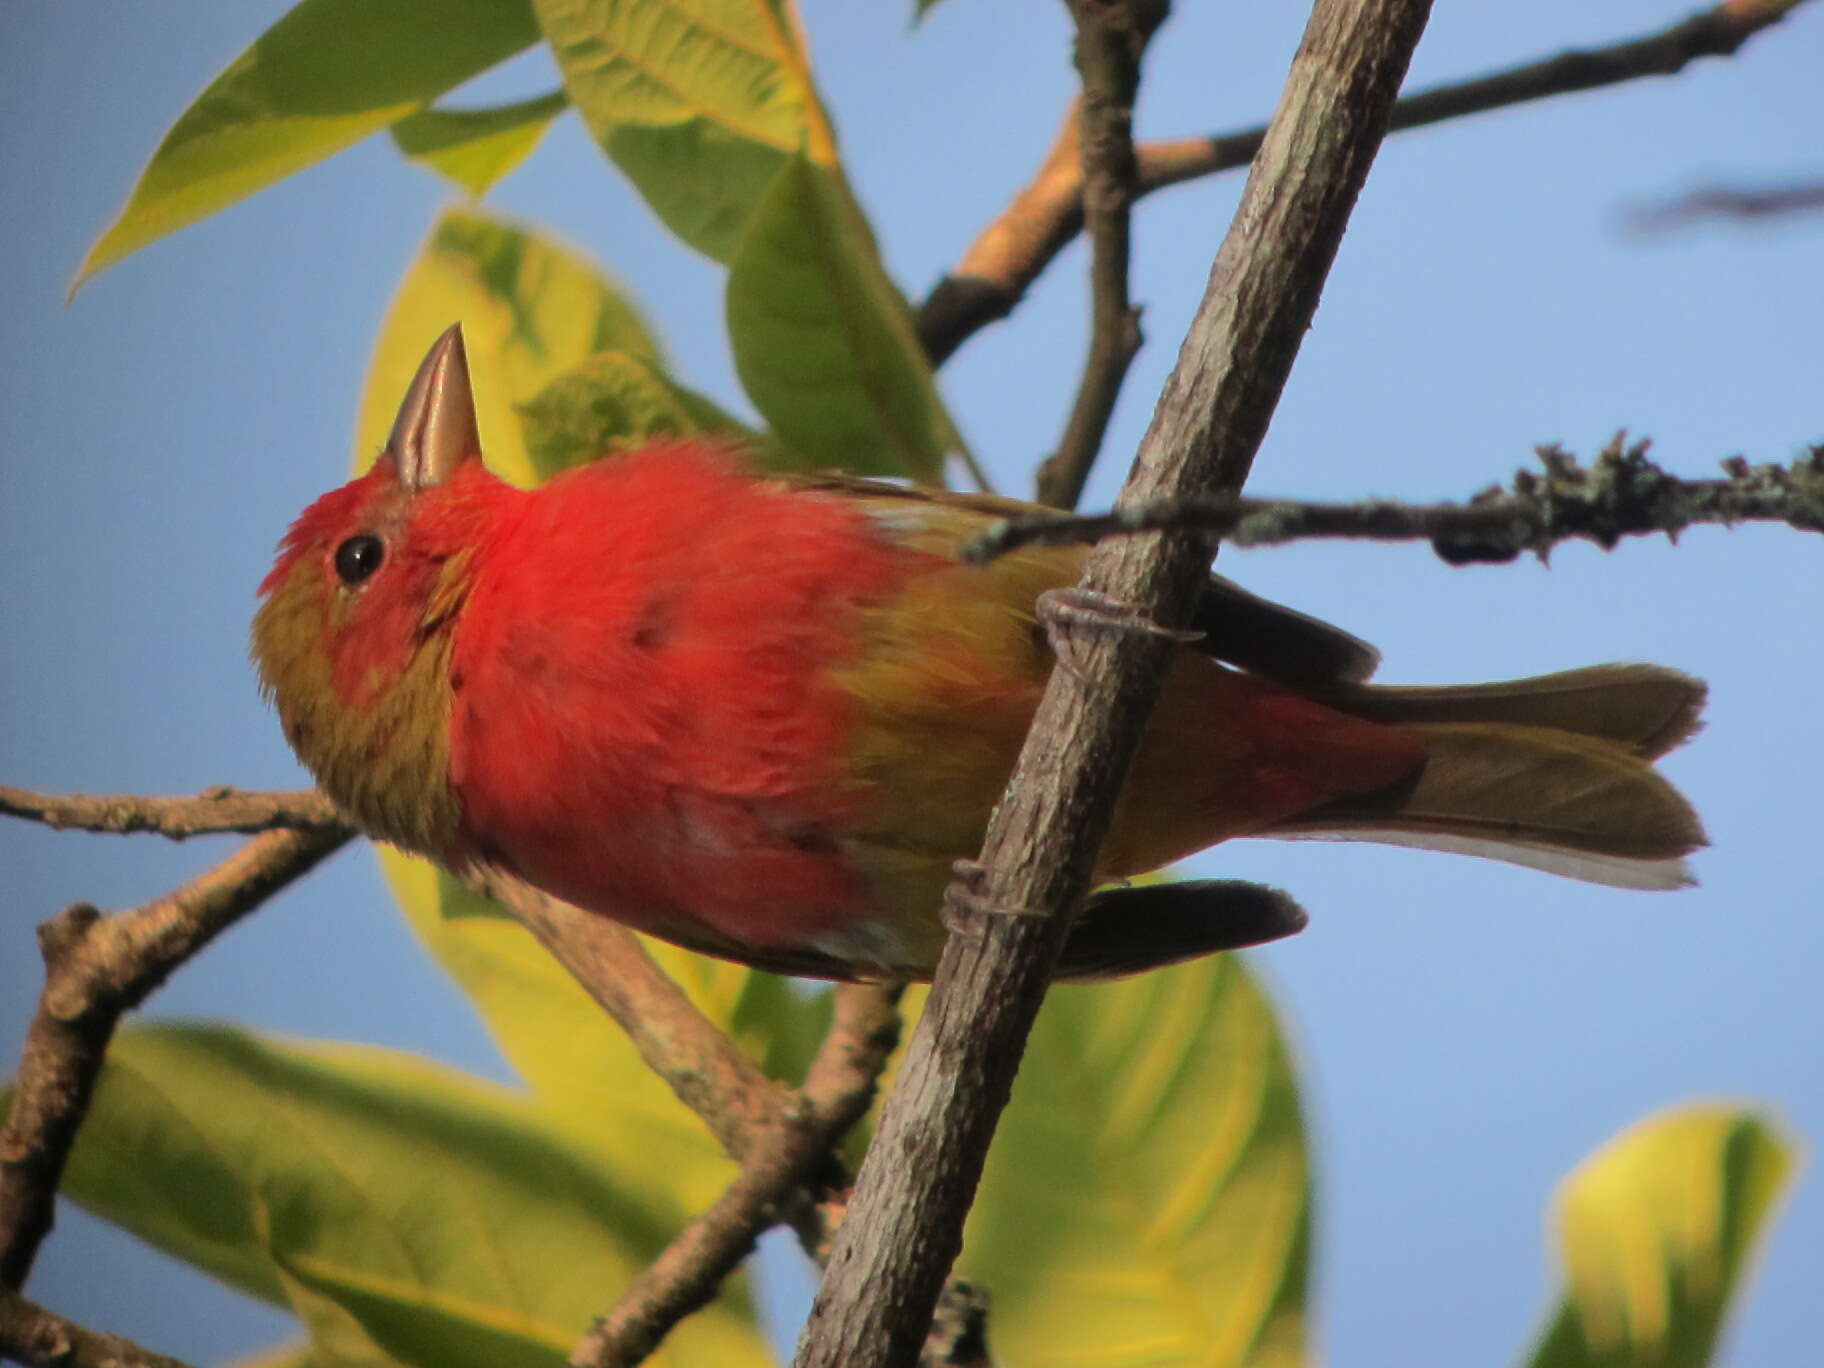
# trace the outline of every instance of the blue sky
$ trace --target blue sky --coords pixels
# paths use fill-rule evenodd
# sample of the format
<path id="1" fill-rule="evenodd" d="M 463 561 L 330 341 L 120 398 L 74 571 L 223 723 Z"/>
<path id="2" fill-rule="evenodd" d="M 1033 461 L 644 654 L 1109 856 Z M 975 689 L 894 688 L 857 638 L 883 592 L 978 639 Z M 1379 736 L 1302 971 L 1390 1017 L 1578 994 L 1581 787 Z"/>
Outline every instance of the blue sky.
<path id="1" fill-rule="evenodd" d="M 1307 934 L 1254 956 L 1278 994 L 1303 1066 L 1318 1172 L 1317 1324 L 1325 1358 L 1338 1364 L 1482 1364 L 1514 1358 L 1547 1304 L 1544 1215 L 1554 1182 L 1591 1149 L 1646 1112 L 1697 1096 L 1759 1101 L 1813 1148 L 1824 1134 L 1817 827 L 1820 542 L 1778 529 L 1738 529 L 1500 568 L 1449 570 L 1419 548 L 1309 547 L 1223 556 L 1224 572 L 1377 641 L 1390 682 L 1490 679 L 1613 659 L 1658 660 L 1709 678 L 1709 728 L 1666 767 L 1704 812 L 1714 841 L 1696 891 L 1657 897 L 1586 888 L 1491 864 L 1352 846 L 1236 844 L 1198 866 L 1288 886 L 1314 914 Z M 0 779 L 52 790 L 191 792 L 215 783 L 281 787 L 301 779 L 244 661 L 252 592 L 288 519 L 346 472 L 359 382 L 387 299 L 446 189 L 378 139 L 120 265 L 64 305 L 69 278 L 170 120 L 284 6 L 219 0 L 153 7 L 74 1 L 13 12 L 0 68 L 1 294 Z M 1257 469 L 1256 491 L 1317 497 L 1457 498 L 1509 475 L 1544 440 L 1589 453 L 1619 428 L 1655 438 L 1658 459 L 1694 476 L 1729 454 L 1783 461 L 1824 437 L 1822 219 L 1629 237 L 1624 212 L 1715 181 L 1761 185 L 1822 176 L 1817 68 L 1824 12 L 1813 5 L 1739 54 L 1682 75 L 1403 135 L 1383 151 Z M 950 0 L 912 32 L 903 6 L 806 0 L 805 23 L 855 180 L 900 283 L 922 294 L 1043 153 L 1072 86 L 1062 5 Z M 498 1075 L 489 1041 L 389 908 L 370 855 L 356 849 L 268 908 L 173 980 L 151 1012 L 238 1018 L 269 1029 L 398 1045 Z M 720 332 L 720 271 L 669 241 L 568 118 L 490 202 L 549 226 L 602 260 L 646 303 L 692 384 L 743 408 Z M 1057 437 L 1083 346 L 1081 248 L 1066 254 L 1015 318 L 973 341 L 942 376 L 961 427 L 1011 490 Z M 260 1346 L 283 1322 L 67 1210 L 31 1288 L 51 1306 L 198 1361 Z M 225 848 L 65 835 L 1 824 L 0 1056 L 13 1059 L 37 988 L 31 926 L 75 898 L 128 907 L 167 889 Z M 1297 36 L 1298 6 L 1183 6 L 1156 43 L 1138 126 L 1158 138 L 1241 126 L 1267 112 Z M 1150 345 L 1134 369 L 1090 503 L 1110 497 L 1185 328 L 1240 183 L 1232 177 L 1159 195 L 1140 212 L 1135 279 Z M 1422 84 L 1670 24 L 1682 5 L 1541 3 L 1441 6 L 1413 72 Z M 1784 1213 L 1725 1360 L 1740 1365 L 1809 1361 L 1824 1263 L 1824 1195 L 1809 1172 Z M 491 95 L 548 88 L 550 73 L 524 61 L 485 81 Z"/>

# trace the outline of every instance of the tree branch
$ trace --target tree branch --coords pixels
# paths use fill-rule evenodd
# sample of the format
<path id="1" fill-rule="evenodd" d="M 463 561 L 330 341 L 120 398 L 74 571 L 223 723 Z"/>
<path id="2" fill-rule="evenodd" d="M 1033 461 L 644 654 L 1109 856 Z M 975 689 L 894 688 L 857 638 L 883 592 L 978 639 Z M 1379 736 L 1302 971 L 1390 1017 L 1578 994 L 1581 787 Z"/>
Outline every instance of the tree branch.
<path id="1" fill-rule="evenodd" d="M 751 1142 L 742 1174 L 714 1204 L 691 1222 L 634 1282 L 580 1343 L 569 1361 L 574 1368 L 629 1368 L 650 1354 L 680 1319 L 707 1303 L 803 1186 L 839 1167 L 832 1148 L 869 1107 L 880 1072 L 898 1039 L 897 989 L 848 984 L 836 988 L 836 1015 L 801 1090 L 793 1096 L 776 1121 Z"/>
<path id="2" fill-rule="evenodd" d="M 236 833 L 253 834 L 278 829 L 346 831 L 349 825 L 327 796 L 316 790 L 257 792 L 220 785 L 193 797 L 130 795 L 48 795 L 0 784 L 0 814 L 35 821 L 58 830 L 69 829 L 116 834 L 153 833 L 178 841 L 199 835 Z"/>
<path id="3" fill-rule="evenodd" d="M 1150 631 L 1103 631 L 1074 654 L 1076 669 L 1054 670 L 1009 787 L 989 826 L 980 879 L 951 903 L 963 931 L 950 937 L 898 1083 L 886 1107 L 799 1350 L 797 1368 L 910 1364 L 923 1341 L 1017 1063 L 1162 676 L 1168 643 Z M 1428 12 L 1427 0 L 1318 0 L 1277 111 L 1123 496 L 1123 503 L 1236 491 L 1246 476 L 1307 326 Z M 1091 553 L 1081 592 L 1101 597 L 1104 624 L 1183 623 L 1207 568 L 1207 546 L 1181 532 L 1109 542 Z"/>
<path id="4" fill-rule="evenodd" d="M 1629 230 L 1638 234 L 1657 234 L 1711 220 L 1732 220 L 1740 224 L 1765 222 L 1824 210 L 1824 183 L 1802 183 L 1765 188 L 1718 185 L 1695 190 L 1664 203 L 1635 209 L 1626 216 Z"/>
<path id="5" fill-rule="evenodd" d="M 21 1288 L 53 1220 L 55 1193 L 118 1019 L 156 989 L 173 970 L 276 891 L 304 874 L 350 839 L 350 832 L 339 827 L 304 831 L 272 831 L 255 837 L 224 861 L 173 892 L 134 911 L 106 918 L 91 905 L 77 903 L 40 927 L 39 940 L 46 967 L 46 983 L 24 1045 L 12 1102 L 0 1134 L 0 1287 Z"/>
<path id="6" fill-rule="evenodd" d="M 1144 48 L 1169 11 L 1169 0 L 1068 0 L 1076 26 L 1075 60 L 1083 83 L 1079 109 L 1081 206 L 1092 243 L 1091 279 L 1092 309 L 1090 346 L 1075 401 L 1056 450 L 1042 466 L 1037 477 L 1037 501 L 1058 508 L 1074 508 L 1101 445 L 1125 376 L 1142 343 L 1138 310 L 1132 305 L 1129 288 L 1131 209 L 1139 176 L 1131 130 Z"/>
<path id="7" fill-rule="evenodd" d="M 0 1358 L 24 1364 L 31 1368 L 191 1368 L 184 1362 L 143 1348 L 123 1338 L 89 1330 L 42 1307 L 11 1290 L 0 1287 Z"/>
<path id="8" fill-rule="evenodd" d="M 1674 75 L 1701 57 L 1733 55 L 1749 38 L 1778 22 L 1805 0 L 1727 0 L 1663 30 L 1605 47 L 1568 51 L 1543 60 L 1421 92 L 1395 104 L 1389 131 L 1402 131 L 1496 109 L 1648 77 Z M 918 334 L 933 364 L 940 364 L 981 328 L 1012 313 L 1042 271 L 1083 228 L 1083 178 L 1074 153 L 1075 106 L 1060 137 L 1038 173 L 1007 209 L 976 238 L 952 272 L 937 284 L 918 311 Z M 1265 129 L 1258 127 L 1221 134 L 1144 144 L 1138 150 L 1138 197 L 1169 186 L 1248 165 L 1260 147 Z"/>
<path id="9" fill-rule="evenodd" d="M 962 549 L 963 559 L 984 563 L 1033 542 L 1093 542 L 1107 536 L 1166 530 L 1192 530 L 1243 547 L 1278 545 L 1299 540 L 1345 538 L 1381 541 L 1429 540 L 1440 557 L 1452 564 L 1511 561 L 1526 551 L 1545 559 L 1556 545 L 1578 538 L 1611 550 L 1624 536 L 1663 534 L 1673 538 L 1691 526 L 1777 521 L 1805 531 L 1824 532 L 1824 446 L 1788 466 L 1750 464 L 1737 457 L 1724 462 L 1723 479 L 1680 480 L 1647 458 L 1647 441 L 1625 447 L 1619 437 L 1587 469 L 1555 445 L 1538 448 L 1545 472 L 1519 471 L 1509 489 L 1493 486 L 1463 503 L 1407 504 L 1384 500 L 1326 503 L 1227 496 L 1136 503 L 1099 515 L 1038 514 L 1001 521 Z"/>
<path id="10" fill-rule="evenodd" d="M 509 875 L 490 871 L 470 879 L 471 885 L 509 910 L 623 1029 L 645 1062 L 708 1127 L 731 1156 L 745 1161 L 756 1139 L 785 1113 L 790 1091 L 771 1079 L 695 1007 L 626 927 L 558 900 Z"/>

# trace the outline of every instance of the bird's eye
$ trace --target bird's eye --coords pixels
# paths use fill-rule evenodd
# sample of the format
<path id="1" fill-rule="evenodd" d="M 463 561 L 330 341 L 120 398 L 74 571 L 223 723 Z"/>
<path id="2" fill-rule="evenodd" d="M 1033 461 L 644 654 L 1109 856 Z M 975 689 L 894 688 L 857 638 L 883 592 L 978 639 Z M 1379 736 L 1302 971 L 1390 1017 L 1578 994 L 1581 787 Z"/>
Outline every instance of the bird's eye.
<path id="1" fill-rule="evenodd" d="M 380 566 L 384 558 L 384 544 L 379 537 L 364 533 L 350 537 L 342 542 L 335 552 L 334 562 L 337 573 L 345 585 L 354 586 L 369 578 Z"/>

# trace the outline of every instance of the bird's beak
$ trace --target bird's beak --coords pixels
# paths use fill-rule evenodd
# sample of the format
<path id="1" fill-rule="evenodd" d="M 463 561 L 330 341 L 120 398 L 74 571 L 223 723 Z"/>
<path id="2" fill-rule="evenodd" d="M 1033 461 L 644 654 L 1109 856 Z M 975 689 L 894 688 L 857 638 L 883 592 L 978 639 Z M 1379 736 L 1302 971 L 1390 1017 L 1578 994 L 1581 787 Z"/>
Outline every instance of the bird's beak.
<path id="1" fill-rule="evenodd" d="M 401 485 L 413 490 L 442 485 L 463 462 L 480 459 L 481 452 L 473 396 L 460 322 L 449 327 L 435 342 L 411 381 L 385 448 L 394 459 Z"/>

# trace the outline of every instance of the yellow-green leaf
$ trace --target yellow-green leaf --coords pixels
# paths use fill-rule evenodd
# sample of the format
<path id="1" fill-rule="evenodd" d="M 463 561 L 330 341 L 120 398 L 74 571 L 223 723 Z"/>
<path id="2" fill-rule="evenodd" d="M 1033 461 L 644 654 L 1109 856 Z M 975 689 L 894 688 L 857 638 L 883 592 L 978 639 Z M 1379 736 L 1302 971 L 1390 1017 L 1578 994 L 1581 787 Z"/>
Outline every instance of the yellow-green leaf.
<path id="1" fill-rule="evenodd" d="M 1765 1117 L 1749 1110 L 1720 1103 L 1674 1108 L 1634 1126 L 1593 1154 L 1566 1179 L 1557 1196 L 1559 1239 L 1567 1279 L 1563 1299 L 1531 1361 L 1532 1368 L 1696 1368 L 1710 1361 L 1721 1324 L 1748 1263 L 1796 1169 L 1796 1150 Z"/>
<path id="2" fill-rule="evenodd" d="M 946 453 L 960 445 L 938 395 L 903 296 L 888 276 L 866 220 L 840 168 L 831 124 L 815 88 L 794 9 L 786 0 L 534 0 L 538 19 L 557 57 L 571 100 L 598 141 L 665 223 L 686 242 L 731 268 L 726 307 L 736 364 L 751 400 L 772 426 L 787 464 L 940 480 Z"/>
<path id="3" fill-rule="evenodd" d="M 556 377 L 540 392 L 517 407 L 532 465 L 541 472 L 562 470 L 601 454 L 636 447 L 654 439 L 683 438 L 704 435 L 733 439 L 754 447 L 759 437 L 706 398 L 670 380 L 652 359 L 618 351 L 603 351 Z"/>
<path id="4" fill-rule="evenodd" d="M 319 1361 L 313 1354 L 307 1342 L 286 1342 L 252 1354 L 237 1358 L 226 1364 L 221 1368 L 321 1368 Z"/>
<path id="5" fill-rule="evenodd" d="M 411 378 L 431 343 L 453 322 L 461 321 L 472 368 L 480 434 L 489 467 L 509 481 L 532 486 L 553 472 L 530 458 L 516 405 L 532 400 L 554 380 L 599 352 L 612 349 L 661 365 L 659 345 L 635 306 L 592 262 L 529 228 L 472 208 L 440 214 L 394 297 L 378 339 L 361 400 L 354 465 L 362 470 L 378 455 Z"/>
<path id="6" fill-rule="evenodd" d="M 589 1322 L 661 1248 L 685 1213 L 670 1190 L 640 1186 L 606 1163 L 593 1145 L 558 1129 L 528 1100 L 425 1060 L 364 1046 L 283 1044 L 220 1028 L 162 1027 L 128 1031 L 116 1041 L 68 1169 L 66 1192 L 87 1208 L 254 1295 L 294 1307 L 311 1337 L 312 1361 L 323 1364 L 394 1363 L 427 1368 L 555 1368 Z M 666 1363 L 758 1364 L 769 1361 L 742 1289 L 690 1320 L 666 1346 Z"/>
<path id="7" fill-rule="evenodd" d="M 536 41 L 539 33 L 527 0 L 302 0 L 224 71 L 179 118 L 159 145 L 118 219 L 93 246 L 78 271 L 77 284 L 147 244 L 199 220 L 376 132 Z"/>
<path id="8" fill-rule="evenodd" d="M 1105 985 L 1055 988 L 1041 1013 L 969 1223 L 961 1268 L 993 1290 L 991 1342 L 1008 1363 L 1115 1366 L 1175 1363 L 1283 1368 L 1303 1362 L 1310 1198 L 1299 1104 L 1285 1046 L 1268 1000 L 1237 956 L 1222 956 Z"/>
<path id="9" fill-rule="evenodd" d="M 478 197 L 525 159 L 540 141 L 553 120 L 567 107 L 567 98 L 559 91 L 519 102 L 482 109 L 425 109 L 394 122 L 391 135 L 399 149 Z"/>
<path id="10" fill-rule="evenodd" d="M 732 256 L 754 211 L 784 163 L 801 149 L 820 165 L 835 165 L 834 137 L 811 80 L 794 15 L 785 0 L 534 0 L 537 19 L 553 49 L 570 96 L 594 136 L 672 231 L 706 255 L 725 262 Z"/>
<path id="11" fill-rule="evenodd" d="M 781 168 L 731 263 L 727 292 L 728 321 L 736 368 L 753 403 L 771 421 L 776 438 L 809 468 L 842 469 L 862 474 L 909 475 L 929 483 L 939 483 L 952 434 L 903 299 L 880 266 L 871 235 L 840 176 L 797 156 Z"/>

